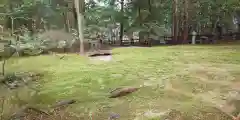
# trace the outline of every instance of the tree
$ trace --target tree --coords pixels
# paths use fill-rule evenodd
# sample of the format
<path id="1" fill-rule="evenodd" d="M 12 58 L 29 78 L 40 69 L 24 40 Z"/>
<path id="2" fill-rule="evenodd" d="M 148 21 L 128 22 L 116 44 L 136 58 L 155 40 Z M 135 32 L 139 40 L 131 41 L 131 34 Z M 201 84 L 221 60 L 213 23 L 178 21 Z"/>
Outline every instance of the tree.
<path id="1" fill-rule="evenodd" d="M 185 43 L 187 41 L 188 37 L 188 31 L 189 33 L 188 26 L 189 26 L 188 21 L 188 0 L 184 0 L 184 25 L 183 38 L 183 43 Z"/>
<path id="2" fill-rule="evenodd" d="M 123 17 L 121 22 L 120 25 L 120 44 L 122 45 L 123 36 L 124 32 L 124 23 L 123 19 L 124 21 L 124 16 L 121 17 Z M 120 5 L 121 3 L 121 12 L 123 15 L 124 9 L 124 0 L 121 0 Z"/>
<path id="3" fill-rule="evenodd" d="M 177 10 L 178 12 L 177 4 L 177 0 L 172 0 L 172 10 L 173 8 L 172 12 L 173 11 L 172 15 L 173 13 L 172 18 L 172 32 L 173 40 L 176 41 L 177 39 L 178 34 L 177 33 L 178 26 L 177 21 Z"/>
<path id="4" fill-rule="evenodd" d="M 79 51 L 82 55 L 84 52 L 84 37 L 83 32 L 84 34 L 83 29 L 83 23 L 84 17 L 83 15 L 84 11 L 84 7 L 85 3 L 84 0 L 79 0 L 81 1 L 77 0 L 74 0 L 75 9 L 77 14 L 78 31 L 78 38 L 80 42 L 80 51 Z"/>

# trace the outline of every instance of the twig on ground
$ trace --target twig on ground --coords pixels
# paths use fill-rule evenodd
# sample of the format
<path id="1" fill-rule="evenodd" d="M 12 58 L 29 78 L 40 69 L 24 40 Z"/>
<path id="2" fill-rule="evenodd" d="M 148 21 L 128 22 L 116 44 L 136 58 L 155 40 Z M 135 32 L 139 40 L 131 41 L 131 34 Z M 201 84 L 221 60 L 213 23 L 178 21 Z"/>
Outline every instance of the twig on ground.
<path id="1" fill-rule="evenodd" d="M 51 115 L 49 113 L 37 108 L 30 106 L 29 106 L 25 109 L 29 109 L 42 114 L 49 115 Z"/>

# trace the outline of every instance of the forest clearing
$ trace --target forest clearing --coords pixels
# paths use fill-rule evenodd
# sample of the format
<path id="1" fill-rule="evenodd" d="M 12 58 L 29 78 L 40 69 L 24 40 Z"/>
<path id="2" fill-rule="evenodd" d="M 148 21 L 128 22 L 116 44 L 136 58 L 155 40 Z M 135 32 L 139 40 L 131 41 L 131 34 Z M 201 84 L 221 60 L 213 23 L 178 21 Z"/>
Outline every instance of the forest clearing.
<path id="1" fill-rule="evenodd" d="M 0 104 L 0 120 L 240 120 L 240 0 L 107 0 L 0 0 Z"/>
<path id="2" fill-rule="evenodd" d="M 209 45 L 203 46 L 167 46 L 147 48 L 118 48 L 113 50 L 112 60 L 107 62 L 105 61 L 92 61 L 88 58 L 73 54 L 66 55 L 63 59 L 59 59 L 58 56 L 48 55 L 35 56 L 23 58 L 15 58 L 8 60 L 6 67 L 6 71 L 34 71 L 45 75 L 34 84 L 39 90 L 37 94 L 32 94 L 32 89 L 22 88 L 17 88 L 15 92 L 4 89 L 0 91 L 7 96 L 12 95 L 16 92 L 20 95 L 19 98 L 32 105 L 38 106 L 42 109 L 62 99 L 73 99 L 78 102 L 69 106 L 64 113 L 80 118 L 98 120 L 107 119 L 112 112 L 120 115 L 119 120 L 133 119 L 132 120 L 143 119 L 158 118 L 162 113 L 172 109 L 180 112 L 190 118 L 183 120 L 194 119 L 194 116 L 201 120 L 212 119 L 227 120 L 224 115 L 213 107 L 222 105 L 227 99 L 231 99 L 231 92 L 239 91 L 240 83 L 240 45 L 221 45 L 213 47 Z M 122 86 L 140 86 L 145 85 L 137 91 L 129 95 L 117 98 L 108 98 L 110 90 Z M 9 104 L 15 101 L 14 98 L 7 101 L 9 107 L 6 112 L 14 111 L 16 108 L 16 104 Z"/>

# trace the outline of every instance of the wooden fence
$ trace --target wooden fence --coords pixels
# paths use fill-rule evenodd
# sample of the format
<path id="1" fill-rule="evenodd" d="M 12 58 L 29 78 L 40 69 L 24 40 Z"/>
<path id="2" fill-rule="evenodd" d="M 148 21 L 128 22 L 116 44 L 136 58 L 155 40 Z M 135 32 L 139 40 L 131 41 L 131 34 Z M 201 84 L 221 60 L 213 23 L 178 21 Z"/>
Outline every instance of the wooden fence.
<path id="1" fill-rule="evenodd" d="M 154 39 L 148 38 L 148 40 L 141 40 L 137 39 L 125 40 L 122 41 L 122 44 L 119 43 L 121 42 L 114 41 L 116 42 L 108 41 L 110 45 L 115 46 L 150 46 L 148 47 L 161 45 L 168 44 L 166 45 L 183 44 L 191 44 L 193 35 L 189 35 L 186 41 L 184 41 L 182 36 L 178 36 L 176 40 L 171 39 L 174 37 L 170 36 L 161 36 L 163 39 L 165 43 L 161 43 L 160 40 L 156 40 Z M 228 34 L 218 35 L 208 34 L 204 34 L 196 35 L 196 44 L 213 44 L 230 41 L 235 41 L 240 40 L 240 33 L 226 33 Z"/>

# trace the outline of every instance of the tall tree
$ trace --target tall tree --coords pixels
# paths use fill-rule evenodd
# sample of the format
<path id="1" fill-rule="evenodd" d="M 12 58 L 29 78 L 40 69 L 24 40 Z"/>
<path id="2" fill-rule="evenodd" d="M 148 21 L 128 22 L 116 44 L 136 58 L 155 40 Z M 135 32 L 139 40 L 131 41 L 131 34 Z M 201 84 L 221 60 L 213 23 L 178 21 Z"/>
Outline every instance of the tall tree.
<path id="1" fill-rule="evenodd" d="M 83 16 L 84 12 L 84 9 L 85 1 L 83 0 L 78 1 L 80 0 L 74 0 L 74 3 L 77 16 L 78 32 L 78 38 L 80 42 L 80 51 L 79 51 L 82 55 L 84 52 L 84 35 L 83 28 L 84 26 L 83 27 L 84 14 Z"/>
<path id="2" fill-rule="evenodd" d="M 188 31 L 189 33 L 188 26 L 189 26 L 188 21 L 188 0 L 184 0 L 184 24 L 183 28 L 184 26 L 183 37 L 183 43 L 185 43 L 187 41 L 188 37 Z"/>
<path id="3" fill-rule="evenodd" d="M 124 16 L 122 16 L 122 20 L 120 24 L 120 44 L 122 45 L 123 38 L 124 30 Z M 121 7 L 121 12 L 123 15 L 124 9 L 124 0 L 122 0 L 120 1 Z"/>
<path id="4" fill-rule="evenodd" d="M 178 34 L 177 33 L 178 26 L 177 22 L 178 24 L 177 20 L 178 22 L 177 17 L 178 10 L 177 7 L 177 0 L 172 0 L 172 7 L 173 11 L 172 16 L 172 32 L 173 40 L 176 41 L 177 39 Z"/>

